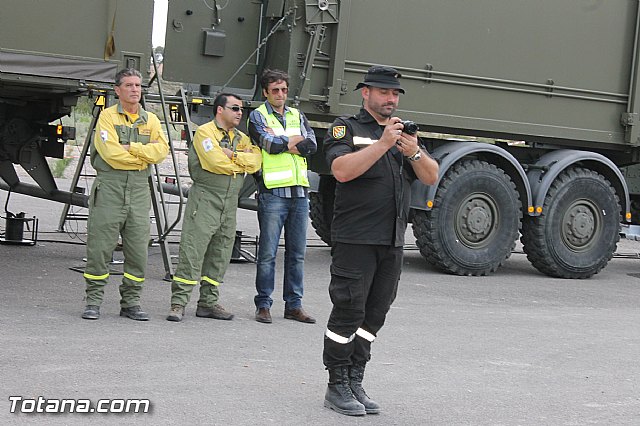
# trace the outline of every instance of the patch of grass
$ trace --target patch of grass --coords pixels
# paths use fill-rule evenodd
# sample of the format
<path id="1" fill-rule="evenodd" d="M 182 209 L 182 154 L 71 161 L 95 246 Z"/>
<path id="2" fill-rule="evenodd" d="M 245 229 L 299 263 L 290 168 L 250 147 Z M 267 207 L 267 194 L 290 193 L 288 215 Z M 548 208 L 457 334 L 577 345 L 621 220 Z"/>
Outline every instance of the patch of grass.
<path id="1" fill-rule="evenodd" d="M 54 178 L 60 178 L 64 177 L 64 172 L 71 162 L 73 158 L 64 158 L 60 159 L 54 159 L 49 161 L 49 165 Z"/>
<path id="2" fill-rule="evenodd" d="M 65 148 L 64 158 L 60 159 L 49 159 L 48 161 L 50 169 L 54 178 L 64 178 L 64 175 L 67 168 L 71 163 L 73 159 L 72 154 L 74 149 L 74 145 L 68 144 Z"/>

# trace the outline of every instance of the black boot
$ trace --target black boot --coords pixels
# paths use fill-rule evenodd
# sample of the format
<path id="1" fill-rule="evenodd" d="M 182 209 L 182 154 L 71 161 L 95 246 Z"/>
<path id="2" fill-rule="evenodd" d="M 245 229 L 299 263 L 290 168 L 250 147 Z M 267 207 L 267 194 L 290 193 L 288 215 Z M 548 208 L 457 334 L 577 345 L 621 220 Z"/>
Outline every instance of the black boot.
<path id="1" fill-rule="evenodd" d="M 352 392 L 355 397 L 365 408 L 367 414 L 377 414 L 381 412 L 381 408 L 379 404 L 369 398 L 362 386 L 362 384 L 366 363 L 353 364 L 349 369 L 349 382 Z"/>
<path id="2" fill-rule="evenodd" d="M 329 381 L 324 402 L 324 406 L 344 415 L 357 416 L 361 416 L 366 414 L 365 407 L 359 402 L 355 398 L 349 385 L 349 366 L 341 366 L 329 370 Z"/>

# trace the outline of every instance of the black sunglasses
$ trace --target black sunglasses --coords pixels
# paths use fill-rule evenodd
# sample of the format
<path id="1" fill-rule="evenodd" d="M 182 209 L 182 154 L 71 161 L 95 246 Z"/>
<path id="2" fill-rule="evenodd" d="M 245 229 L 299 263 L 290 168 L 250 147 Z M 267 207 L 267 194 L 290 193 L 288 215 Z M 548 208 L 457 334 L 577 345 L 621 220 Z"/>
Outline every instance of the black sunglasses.
<path id="1" fill-rule="evenodd" d="M 225 108 L 227 108 L 235 112 L 238 112 L 243 111 L 243 108 L 239 106 L 230 106 L 232 107 L 225 106 Z"/>

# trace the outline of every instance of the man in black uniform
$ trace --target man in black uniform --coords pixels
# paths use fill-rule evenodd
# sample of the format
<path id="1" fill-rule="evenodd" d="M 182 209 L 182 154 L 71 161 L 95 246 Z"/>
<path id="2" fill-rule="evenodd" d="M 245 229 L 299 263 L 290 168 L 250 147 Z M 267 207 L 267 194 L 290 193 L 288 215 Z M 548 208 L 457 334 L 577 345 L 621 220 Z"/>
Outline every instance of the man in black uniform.
<path id="1" fill-rule="evenodd" d="M 416 178 L 428 185 L 435 183 L 438 175 L 438 165 L 419 144 L 416 136 L 405 132 L 400 118 L 393 116 L 397 107 L 400 93 L 405 93 L 399 82 L 400 74 L 393 68 L 373 65 L 355 89 L 361 89 L 363 106 L 358 115 L 335 119 L 324 141 L 324 152 L 337 183 L 332 228 L 332 259 L 329 292 L 333 305 L 324 339 L 323 361 L 329 372 L 329 382 L 324 401 L 325 406 L 348 416 L 380 413 L 380 406 L 368 397 L 362 387 L 365 366 L 370 358 L 370 346 L 384 322 L 387 313 L 396 295 L 402 264 L 404 237 L 408 219 L 411 182 Z"/>

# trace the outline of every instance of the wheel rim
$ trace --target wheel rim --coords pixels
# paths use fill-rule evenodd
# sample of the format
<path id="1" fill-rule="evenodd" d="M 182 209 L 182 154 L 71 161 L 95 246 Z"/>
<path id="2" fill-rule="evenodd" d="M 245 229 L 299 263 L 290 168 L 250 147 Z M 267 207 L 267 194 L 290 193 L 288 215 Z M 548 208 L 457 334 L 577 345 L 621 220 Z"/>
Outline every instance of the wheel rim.
<path id="1" fill-rule="evenodd" d="M 493 199 L 486 194 L 480 193 L 475 193 L 465 200 L 457 211 L 455 225 L 457 236 L 460 242 L 469 247 L 476 248 L 482 247 L 488 244 L 499 221 L 499 211 Z"/>
<path id="2" fill-rule="evenodd" d="M 568 248 L 576 252 L 582 252 L 590 250 L 596 242 L 602 229 L 602 220 L 599 213 L 598 207 L 591 201 L 585 199 L 581 199 L 573 202 L 566 211 L 563 217 L 562 226 L 562 237 L 563 241 Z"/>

